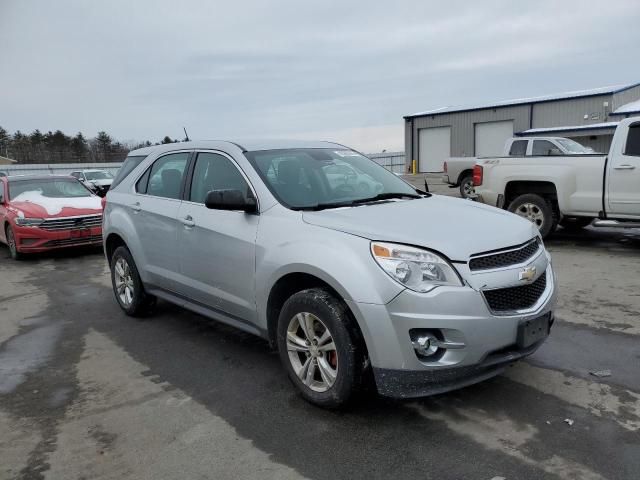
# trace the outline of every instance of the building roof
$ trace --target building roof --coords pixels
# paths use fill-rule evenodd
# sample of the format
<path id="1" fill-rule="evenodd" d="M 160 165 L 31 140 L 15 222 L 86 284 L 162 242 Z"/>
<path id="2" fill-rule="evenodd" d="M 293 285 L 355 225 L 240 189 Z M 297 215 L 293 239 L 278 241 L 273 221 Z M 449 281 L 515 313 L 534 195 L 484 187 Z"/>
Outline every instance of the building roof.
<path id="1" fill-rule="evenodd" d="M 634 84 L 616 85 L 584 90 L 580 90 L 549 95 L 514 99 L 485 104 L 480 104 L 461 106 L 448 106 L 412 114 L 404 117 L 406 119 L 414 117 L 424 116 L 439 115 L 449 113 L 488 109 L 519 105 L 540 103 L 566 99 L 581 98 L 602 95 L 618 93 L 640 85 L 640 83 L 634 83 Z"/>
<path id="2" fill-rule="evenodd" d="M 17 161 L 3 156 L 0 156 L 0 164 L 10 164 L 17 163 Z"/>
<path id="3" fill-rule="evenodd" d="M 632 102 L 625 104 L 618 108 L 613 112 L 609 115 L 621 115 L 636 114 L 640 114 L 640 99 Z"/>
<path id="4" fill-rule="evenodd" d="M 529 135 L 543 133 L 553 133 L 568 132 L 586 130 L 614 130 L 618 126 L 619 122 L 606 122 L 604 123 L 591 124 L 574 126 L 566 126 L 542 128 L 538 128 L 530 129 L 516 133 L 517 136 Z"/>

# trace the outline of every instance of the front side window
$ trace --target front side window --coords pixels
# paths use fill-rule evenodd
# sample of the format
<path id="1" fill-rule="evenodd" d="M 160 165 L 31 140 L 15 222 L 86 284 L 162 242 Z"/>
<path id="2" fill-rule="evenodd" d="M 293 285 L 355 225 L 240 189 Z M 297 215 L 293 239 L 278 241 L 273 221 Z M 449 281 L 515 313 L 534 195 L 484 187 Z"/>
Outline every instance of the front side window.
<path id="1" fill-rule="evenodd" d="M 513 142 L 509 152 L 509 156 L 522 157 L 526 155 L 528 140 L 519 140 Z"/>
<path id="2" fill-rule="evenodd" d="M 578 155 L 583 154 L 594 154 L 595 152 L 591 147 L 587 147 L 571 139 L 560 138 L 556 140 L 565 150 L 569 154 L 574 154 Z"/>
<path id="3" fill-rule="evenodd" d="M 9 190 L 12 201 L 34 201 L 42 197 L 53 198 L 70 198 L 89 197 L 93 195 L 89 190 L 76 180 L 70 179 L 48 179 L 43 179 L 11 180 Z"/>
<path id="4" fill-rule="evenodd" d="M 159 197 L 174 199 L 180 198 L 183 181 L 189 156 L 189 152 L 181 152 L 162 156 L 154 162 L 150 170 L 148 185 L 146 189 L 147 194 Z"/>
<path id="5" fill-rule="evenodd" d="M 640 124 L 634 124 L 629 127 L 626 145 L 625 150 L 625 155 L 630 156 L 640 156 Z"/>
<path id="6" fill-rule="evenodd" d="M 557 146 L 551 142 L 546 140 L 534 140 L 532 150 L 532 156 L 545 156 L 560 155 L 561 153 Z"/>
<path id="7" fill-rule="evenodd" d="M 222 155 L 213 153 L 199 153 L 195 165 L 189 198 L 190 201 L 198 203 L 204 203 L 206 196 L 210 191 L 219 190 L 238 190 L 247 198 L 252 197 L 253 195 L 248 184 L 241 173 L 231 160 Z"/>
<path id="8" fill-rule="evenodd" d="M 395 175 L 371 160 L 351 150 L 336 148 L 308 148 L 304 149 L 288 149 L 247 152 L 245 155 L 273 194 L 284 206 L 294 209 L 326 208 L 340 204 L 348 204 L 365 201 L 374 197 L 399 195 L 408 197 L 419 197 L 413 188 Z"/>

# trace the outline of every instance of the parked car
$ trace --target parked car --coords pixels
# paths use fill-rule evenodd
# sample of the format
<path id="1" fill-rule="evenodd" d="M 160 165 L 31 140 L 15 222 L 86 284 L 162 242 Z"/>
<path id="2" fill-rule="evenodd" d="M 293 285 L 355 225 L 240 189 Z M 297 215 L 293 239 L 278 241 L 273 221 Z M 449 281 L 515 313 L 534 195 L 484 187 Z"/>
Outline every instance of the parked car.
<path id="1" fill-rule="evenodd" d="M 36 176 L 0 176 L 0 242 L 7 244 L 12 258 L 18 259 L 25 254 L 83 245 L 100 245 L 102 241 L 102 213 L 101 200 L 73 177 L 48 175 Z"/>
<path id="2" fill-rule="evenodd" d="M 517 148 L 526 154 L 519 159 L 512 156 L 483 159 L 478 159 L 473 176 L 478 201 L 506 209 L 532 221 L 539 229 L 543 237 L 554 232 L 558 224 L 566 228 L 577 229 L 593 223 L 594 227 L 640 228 L 640 118 L 631 118 L 621 121 L 616 129 L 609 154 L 605 155 L 593 153 L 590 149 L 578 154 L 579 147 L 572 146 L 567 139 L 534 138 L 514 141 L 512 148 L 516 148 L 516 142 L 524 142 Z M 572 150 L 570 154 L 560 149 L 568 145 Z"/>
<path id="3" fill-rule="evenodd" d="M 338 407 L 346 403 L 372 373 L 379 393 L 393 397 L 420 397 L 466 386 L 503 372 L 507 365 L 534 352 L 547 337 L 554 319 L 556 282 L 550 259 L 535 226 L 514 214 L 472 202 L 420 192 L 374 162 L 340 145 L 324 142 L 211 142 L 172 144 L 135 150 L 121 168 L 129 172 L 107 195 L 104 220 L 104 246 L 116 301 L 126 314 L 134 316 L 148 314 L 158 297 L 264 338 L 276 347 L 288 376 L 306 399 L 323 407 Z M 345 163 L 373 178 L 383 189 L 370 195 L 332 185 L 329 167 Z"/>
<path id="4" fill-rule="evenodd" d="M 590 147 L 586 147 L 573 140 L 561 137 L 515 137 L 506 140 L 503 155 L 507 157 L 525 157 L 542 155 L 546 156 L 573 155 L 587 155 L 596 153 Z M 475 198 L 475 188 L 473 182 L 473 169 L 478 159 L 477 157 L 452 157 L 444 162 L 444 174 L 443 179 L 444 183 L 450 184 L 451 188 L 458 187 L 463 198 Z"/>
<path id="5" fill-rule="evenodd" d="M 90 169 L 80 170 L 71 172 L 71 176 L 75 177 L 96 194 L 101 197 L 104 197 L 111 186 L 114 176 L 109 172 L 104 170 Z"/>

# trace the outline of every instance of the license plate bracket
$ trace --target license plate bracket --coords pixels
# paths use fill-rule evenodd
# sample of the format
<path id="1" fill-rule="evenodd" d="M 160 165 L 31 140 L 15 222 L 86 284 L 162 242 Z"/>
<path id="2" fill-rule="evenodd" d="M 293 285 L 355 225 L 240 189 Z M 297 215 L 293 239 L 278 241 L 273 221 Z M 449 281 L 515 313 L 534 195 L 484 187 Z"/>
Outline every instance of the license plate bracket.
<path id="1" fill-rule="evenodd" d="M 550 313 L 543 315 L 543 316 L 521 322 L 518 327 L 517 338 L 517 345 L 521 348 L 525 348 L 530 346 L 547 337 L 550 330 Z"/>

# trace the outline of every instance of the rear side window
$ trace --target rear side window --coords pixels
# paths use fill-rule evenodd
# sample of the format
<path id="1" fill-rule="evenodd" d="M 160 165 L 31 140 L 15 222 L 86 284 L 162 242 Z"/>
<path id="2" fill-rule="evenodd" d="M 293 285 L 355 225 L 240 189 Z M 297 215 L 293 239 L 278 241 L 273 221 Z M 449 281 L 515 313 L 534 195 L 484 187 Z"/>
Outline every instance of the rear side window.
<path id="1" fill-rule="evenodd" d="M 533 156 L 546 156 L 557 155 L 559 154 L 559 150 L 556 145 L 546 140 L 536 140 L 533 142 L 532 153 Z"/>
<path id="2" fill-rule="evenodd" d="M 118 172 L 113 180 L 110 188 L 113 189 L 127 177 L 146 157 L 144 154 L 140 156 L 130 156 L 126 158 Z"/>
<path id="3" fill-rule="evenodd" d="M 193 202 L 204 203 L 207 193 L 214 190 L 227 190 L 229 189 L 241 191 L 245 197 L 251 196 L 249 186 L 236 166 L 227 158 L 221 155 L 212 153 L 199 153 L 197 159 L 194 170 L 189 200 Z"/>
<path id="4" fill-rule="evenodd" d="M 522 157 L 526 155 L 528 140 L 519 140 L 513 142 L 509 152 L 509 156 Z"/>
<path id="5" fill-rule="evenodd" d="M 175 199 L 180 199 L 184 176 L 189 157 L 189 152 L 184 152 L 165 155 L 156 160 L 151 168 L 146 193 L 154 196 Z"/>
<path id="6" fill-rule="evenodd" d="M 640 124 L 635 124 L 629 127 L 627 141 L 625 149 L 625 155 L 630 156 L 640 156 Z"/>

